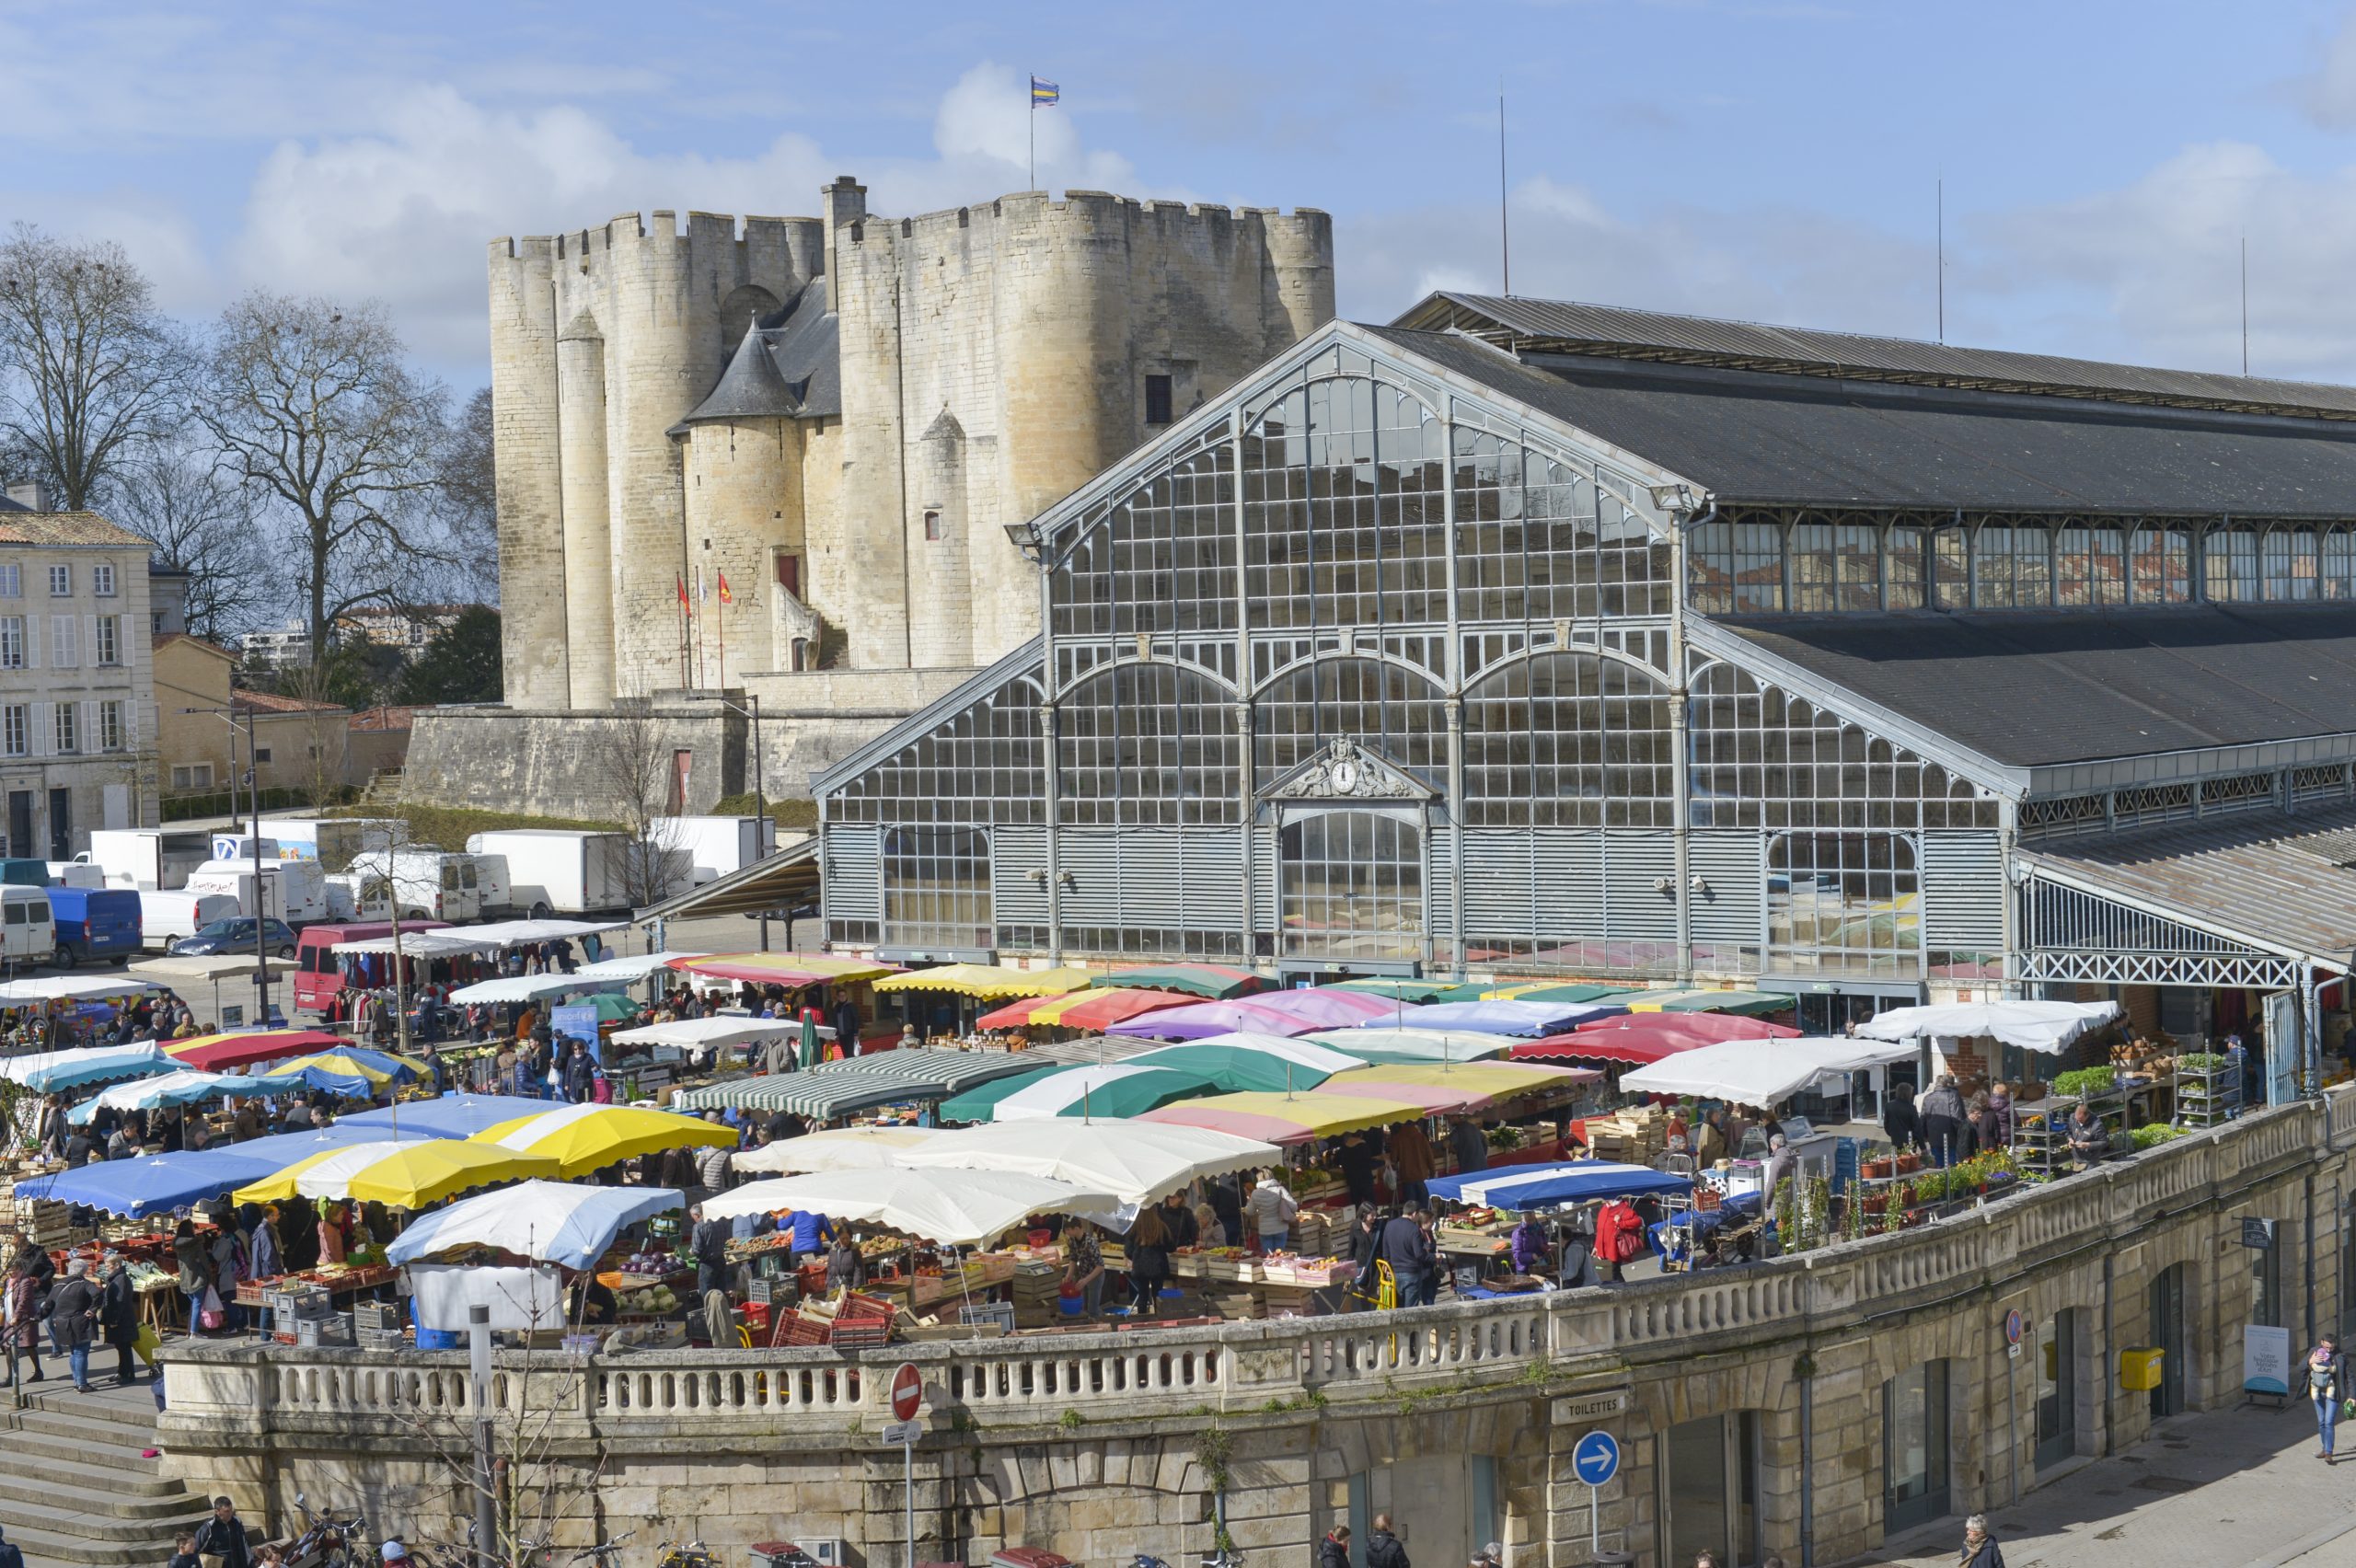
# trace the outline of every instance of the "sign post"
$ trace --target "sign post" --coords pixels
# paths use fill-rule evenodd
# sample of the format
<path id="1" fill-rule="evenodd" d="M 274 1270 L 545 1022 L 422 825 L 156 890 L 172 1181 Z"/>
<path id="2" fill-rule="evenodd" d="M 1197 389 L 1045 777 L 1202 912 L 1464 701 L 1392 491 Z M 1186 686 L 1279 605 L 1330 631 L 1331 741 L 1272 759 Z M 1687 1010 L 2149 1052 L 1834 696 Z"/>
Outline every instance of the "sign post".
<path id="1" fill-rule="evenodd" d="M 2006 1389 L 2006 1420 L 2011 1423 L 2016 1420 L 2015 1385 L 2015 1368 L 2021 1354 L 2021 1342 L 2027 1326 L 2023 1314 L 2016 1309 L 2007 1311 L 2003 1327 L 2007 1344 Z M 2019 1441 L 2011 1442 L 2010 1494 L 2012 1502 L 2016 1503 L 2019 1496 Z"/>
<path id="2" fill-rule="evenodd" d="M 886 1431 L 887 1440 L 895 1435 L 903 1448 L 905 1515 L 907 1532 L 907 1568 L 917 1568 L 914 1515 L 913 1445 L 922 1427 L 917 1418 L 923 1393 L 920 1370 L 912 1363 L 903 1362 L 895 1369 L 889 1387 L 891 1409 L 895 1418 L 895 1427 Z"/>
<path id="3" fill-rule="evenodd" d="M 1617 1441 L 1608 1433 L 1597 1429 L 1582 1435 L 1574 1446 L 1571 1461 L 1577 1479 L 1590 1487 L 1590 1558 L 1600 1558 L 1600 1487 L 1614 1478 L 1622 1457 Z"/>

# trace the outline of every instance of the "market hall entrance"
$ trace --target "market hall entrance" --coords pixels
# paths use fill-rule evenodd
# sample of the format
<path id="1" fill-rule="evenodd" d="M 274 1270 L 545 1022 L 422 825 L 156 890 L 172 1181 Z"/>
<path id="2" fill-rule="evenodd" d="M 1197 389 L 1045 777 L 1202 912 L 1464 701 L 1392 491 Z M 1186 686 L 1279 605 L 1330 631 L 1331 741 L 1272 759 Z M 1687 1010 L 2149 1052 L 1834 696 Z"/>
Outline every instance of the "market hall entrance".
<path id="1" fill-rule="evenodd" d="M 1423 959 L 1425 922 L 1423 808 L 1286 807 L 1281 813 L 1279 829 L 1280 958 L 1330 960 L 1352 968 L 1406 966 Z"/>

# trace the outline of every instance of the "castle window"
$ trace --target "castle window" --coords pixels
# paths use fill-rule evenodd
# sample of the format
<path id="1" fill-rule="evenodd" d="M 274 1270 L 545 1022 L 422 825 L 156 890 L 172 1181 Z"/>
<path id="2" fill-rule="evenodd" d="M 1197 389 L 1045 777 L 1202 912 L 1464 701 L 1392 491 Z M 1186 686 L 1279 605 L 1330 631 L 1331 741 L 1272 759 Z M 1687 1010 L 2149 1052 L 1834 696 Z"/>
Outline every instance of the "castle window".
<path id="1" fill-rule="evenodd" d="M 1172 377 L 1167 375 L 1147 375 L 1144 379 L 1145 405 L 1145 422 L 1149 425 L 1165 425 L 1172 422 Z"/>
<path id="2" fill-rule="evenodd" d="M 942 537 L 941 516 L 939 511 L 928 510 L 923 513 L 924 536 L 927 540 L 937 541 Z"/>

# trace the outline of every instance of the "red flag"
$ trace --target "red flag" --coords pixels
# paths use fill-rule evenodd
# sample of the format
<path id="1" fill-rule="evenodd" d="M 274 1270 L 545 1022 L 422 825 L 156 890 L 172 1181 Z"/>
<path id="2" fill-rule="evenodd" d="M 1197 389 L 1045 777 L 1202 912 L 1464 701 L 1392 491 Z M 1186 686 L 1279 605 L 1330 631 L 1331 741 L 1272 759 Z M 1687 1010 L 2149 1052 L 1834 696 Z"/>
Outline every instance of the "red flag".
<path id="1" fill-rule="evenodd" d="M 733 604 L 733 597 L 723 571 L 718 573 L 718 598 L 723 605 Z"/>
<path id="2" fill-rule="evenodd" d="M 675 577 L 678 600 L 683 609 L 691 612 L 692 607 L 683 578 Z"/>

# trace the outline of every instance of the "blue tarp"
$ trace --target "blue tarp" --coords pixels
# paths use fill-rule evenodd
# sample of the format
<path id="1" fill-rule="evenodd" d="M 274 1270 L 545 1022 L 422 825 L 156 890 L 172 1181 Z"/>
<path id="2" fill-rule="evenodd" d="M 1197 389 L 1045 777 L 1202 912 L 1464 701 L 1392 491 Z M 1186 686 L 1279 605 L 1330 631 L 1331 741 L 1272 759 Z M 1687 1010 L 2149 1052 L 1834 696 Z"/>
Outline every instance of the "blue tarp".
<path id="1" fill-rule="evenodd" d="M 1426 1184 L 1430 1197 L 1517 1210 L 1652 1193 L 1686 1191 L 1692 1179 L 1631 1165 L 1594 1160 L 1581 1160 L 1544 1166 L 1507 1167 L 1460 1176 L 1431 1179 Z"/>
<path id="2" fill-rule="evenodd" d="M 672 1188 L 607 1187 L 530 1180 L 502 1190 L 469 1198 L 418 1218 L 387 1249 L 387 1261 L 403 1265 L 453 1247 L 486 1246 L 574 1269 L 588 1269 L 603 1256 L 619 1229 L 648 1216 L 682 1206 L 684 1194 Z"/>
<path id="3" fill-rule="evenodd" d="M 565 1102 L 529 1097 L 493 1095 L 445 1094 L 433 1100 L 402 1102 L 396 1108 L 381 1108 L 340 1118 L 337 1125 L 384 1129 L 397 1125 L 404 1136 L 414 1131 L 433 1136 L 466 1138 L 500 1123 L 561 1108 Z"/>
<path id="4" fill-rule="evenodd" d="M 267 1177 L 317 1152 L 387 1136 L 383 1128 L 341 1123 L 329 1129 L 278 1135 L 211 1149 L 95 1163 L 75 1170 L 18 1182 L 17 1195 L 52 1198 L 136 1219 L 171 1213 Z"/>
<path id="5" fill-rule="evenodd" d="M 1564 1032 L 1582 1023 L 1626 1013 L 1627 1008 L 1608 1003 L 1572 1003 L 1499 999 L 1425 1005 L 1371 1021 L 1364 1027 L 1406 1028 L 1481 1032 L 1533 1038 Z"/>

